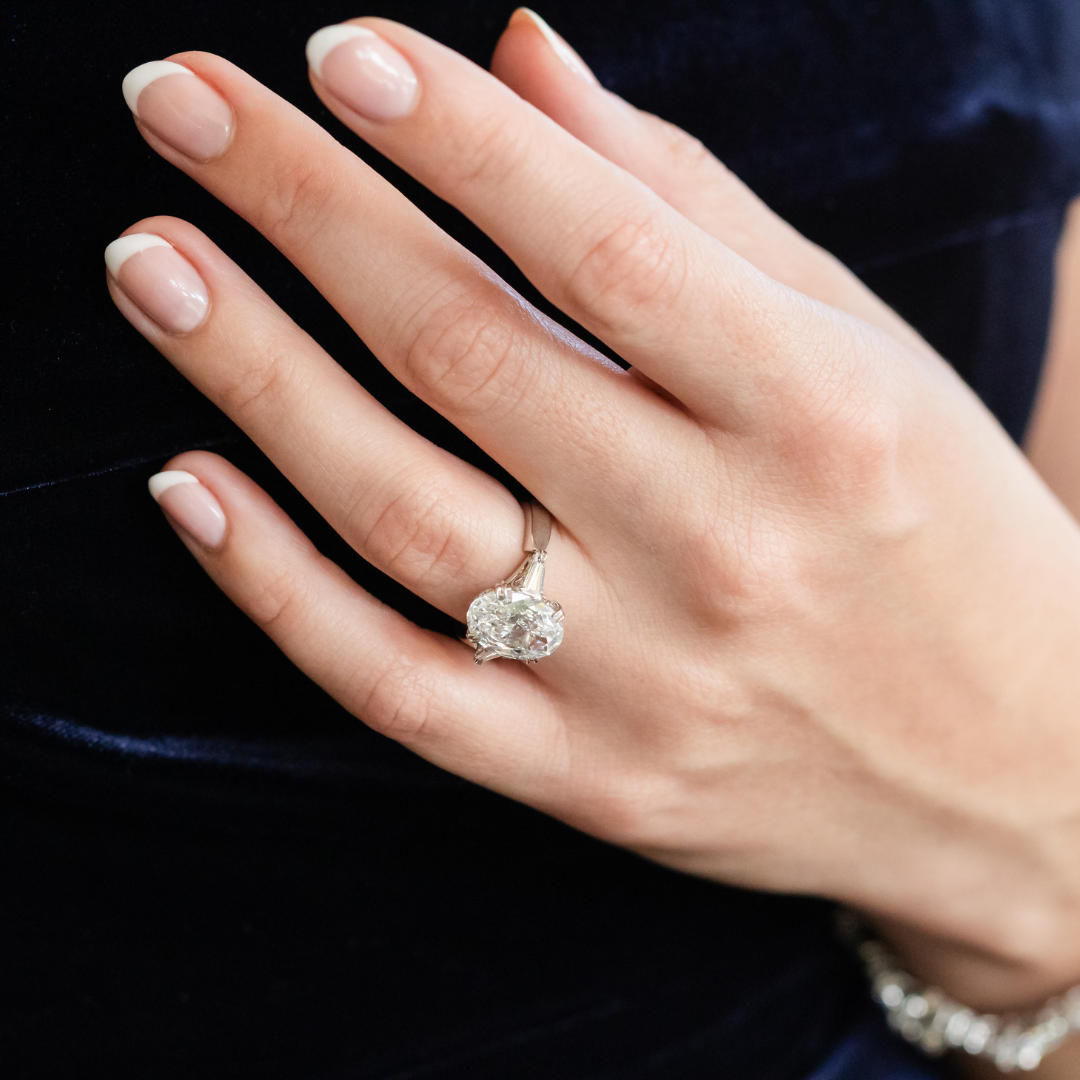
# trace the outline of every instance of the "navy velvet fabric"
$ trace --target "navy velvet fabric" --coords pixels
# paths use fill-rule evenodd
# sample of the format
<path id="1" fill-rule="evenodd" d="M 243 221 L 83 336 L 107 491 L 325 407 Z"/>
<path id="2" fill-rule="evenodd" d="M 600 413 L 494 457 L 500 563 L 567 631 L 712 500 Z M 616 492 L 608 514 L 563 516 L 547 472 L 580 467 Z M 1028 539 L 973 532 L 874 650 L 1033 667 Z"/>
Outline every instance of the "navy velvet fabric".
<path id="1" fill-rule="evenodd" d="M 833 939 L 827 903 L 730 889 L 657 868 L 439 771 L 364 729 L 293 669 L 203 578 L 145 493 L 145 479 L 176 451 L 201 446 L 223 453 L 267 487 L 324 550 L 366 586 L 428 627 L 457 628 L 365 565 L 333 535 L 243 436 L 195 392 L 114 311 L 104 289 L 101 249 L 143 214 L 174 213 L 202 227 L 376 396 L 429 437 L 503 478 L 501 470 L 389 378 L 312 288 L 265 241 L 142 144 L 119 95 L 122 75 L 138 63 L 194 47 L 222 53 L 323 122 L 530 297 L 535 293 L 474 228 L 350 137 L 319 105 L 307 83 L 302 44 L 311 30 L 358 12 L 326 2 L 200 0 L 150 7 L 121 0 L 62 8 L 48 1 L 9 10 L 4 59 L 7 284 L 2 295 L 0 386 L 0 941 L 0 1071 L 11 1080 L 65 1078 L 499 1078 L 588 1080 L 914 1080 L 940 1074 L 894 1041 L 867 1005 L 861 977 Z M 1080 190 L 1080 6 L 1072 0 L 622 0 L 589 5 L 550 0 L 544 10 L 613 90 L 695 133 L 786 218 L 849 263 L 957 366 L 1017 439 L 1024 430 L 1045 345 L 1053 258 L 1066 202 Z M 387 0 L 381 9 L 485 63 L 510 9 L 491 0 Z"/>

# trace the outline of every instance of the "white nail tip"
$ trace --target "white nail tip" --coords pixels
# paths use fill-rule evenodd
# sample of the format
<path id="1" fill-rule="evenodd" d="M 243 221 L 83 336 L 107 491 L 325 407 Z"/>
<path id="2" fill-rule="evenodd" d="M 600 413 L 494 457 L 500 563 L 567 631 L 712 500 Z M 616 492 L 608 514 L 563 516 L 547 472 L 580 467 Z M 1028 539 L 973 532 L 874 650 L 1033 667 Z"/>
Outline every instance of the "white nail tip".
<path id="1" fill-rule="evenodd" d="M 158 473 L 151 477 L 148 482 L 149 491 L 154 500 L 158 501 L 163 493 L 170 488 L 179 484 L 194 483 L 199 483 L 198 478 L 187 472 L 179 470 L 171 470 Z"/>
<path id="2" fill-rule="evenodd" d="M 541 16 L 531 9 L 523 7 L 516 10 L 524 14 L 542 34 L 551 48 L 560 59 L 575 72 L 591 82 L 596 82 L 595 76 L 573 52 L 568 46 Z"/>
<path id="3" fill-rule="evenodd" d="M 194 71 L 170 61 L 152 61 L 138 66 L 128 73 L 123 80 L 122 91 L 126 102 L 133 113 L 138 115 L 137 108 L 138 99 L 143 89 L 152 82 L 167 75 L 178 74 L 186 74 L 194 77 Z"/>
<path id="4" fill-rule="evenodd" d="M 321 66 L 327 55 L 340 44 L 358 37 L 377 37 L 372 30 L 354 25 L 345 24 L 329 26 L 319 30 L 309 38 L 306 47 L 306 55 L 309 66 L 317 76 L 321 76 Z"/>
<path id="5" fill-rule="evenodd" d="M 564 51 L 564 46 L 550 26 L 541 16 L 531 9 L 526 7 L 522 7 L 516 10 L 518 10 L 533 22 L 534 26 L 542 33 L 552 47 L 558 52 Z"/>
<path id="6" fill-rule="evenodd" d="M 107 267 L 113 277 L 117 277 L 121 266 L 130 257 L 149 248 L 158 247 L 172 247 L 170 243 L 158 235 L 152 234 L 137 233 L 124 236 L 113 241 L 106 247 L 104 256 Z"/>

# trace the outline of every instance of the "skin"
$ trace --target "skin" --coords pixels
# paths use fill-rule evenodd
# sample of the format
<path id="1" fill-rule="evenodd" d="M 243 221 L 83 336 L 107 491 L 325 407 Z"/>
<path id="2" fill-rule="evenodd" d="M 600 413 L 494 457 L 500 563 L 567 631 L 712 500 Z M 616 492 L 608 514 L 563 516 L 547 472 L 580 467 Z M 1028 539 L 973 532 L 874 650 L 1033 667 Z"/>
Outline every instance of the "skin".
<path id="1" fill-rule="evenodd" d="M 1054 314 L 1047 356 L 1039 394 L 1028 431 L 1025 449 L 1033 465 L 1074 517 L 1080 518 L 1080 440 L 1077 436 L 1076 418 L 1080 415 L 1080 200 L 1076 200 L 1070 210 L 1057 258 Z"/>
<path id="2" fill-rule="evenodd" d="M 223 155 L 197 163 L 142 127 L 148 143 L 262 231 L 326 296 L 391 372 L 521 480 L 555 516 L 546 590 L 566 611 L 566 643 L 534 668 L 501 660 L 477 670 L 466 645 L 415 628 L 331 566 L 260 489 L 219 456 L 183 453 L 166 467 L 194 473 L 222 504 L 229 527 L 213 551 L 177 531 L 212 579 L 308 674 L 364 722 L 437 764 L 673 868 L 735 884 L 834 897 L 870 915 L 917 974 L 978 1009 L 1023 1008 L 1080 979 L 1080 698 L 1080 527 L 972 394 L 919 337 L 832 258 L 792 231 L 686 134 L 631 108 L 564 63 L 529 20 L 516 18 L 500 40 L 490 75 L 407 27 L 362 19 L 409 59 L 421 89 L 408 117 L 375 123 L 350 110 L 313 76 L 314 90 L 348 127 L 483 227 L 547 297 L 633 365 L 626 374 L 538 314 L 323 130 L 225 60 L 196 52 L 171 57 L 205 79 L 233 106 L 236 133 Z M 212 297 L 207 321 L 187 335 L 165 333 L 109 278 L 116 305 L 177 368 L 249 433 L 304 495 L 367 560 L 459 620 L 471 600 L 521 561 L 522 510 L 506 490 L 389 416 L 206 237 L 184 221 L 153 217 L 129 229 L 163 235 L 199 269 Z M 1061 431 L 1044 400 L 1032 453 Z M 1065 1050 L 1035 1075 L 1066 1076 Z"/>
<path id="3" fill-rule="evenodd" d="M 1040 390 L 1027 435 L 1025 449 L 1033 465 L 1074 518 L 1080 519 L 1080 443 L 1076 421 L 1080 414 L 1080 202 L 1078 198 L 1071 206 L 1058 253 L 1055 280 L 1054 310 L 1049 344 Z M 1080 1040 L 1073 1040 L 1058 1050 L 1038 1069 L 1028 1074 L 1041 1080 L 1070 1080 L 1080 1074 Z M 967 1076 L 986 1079 L 1001 1075 L 989 1064 L 966 1059 L 958 1062 Z"/>

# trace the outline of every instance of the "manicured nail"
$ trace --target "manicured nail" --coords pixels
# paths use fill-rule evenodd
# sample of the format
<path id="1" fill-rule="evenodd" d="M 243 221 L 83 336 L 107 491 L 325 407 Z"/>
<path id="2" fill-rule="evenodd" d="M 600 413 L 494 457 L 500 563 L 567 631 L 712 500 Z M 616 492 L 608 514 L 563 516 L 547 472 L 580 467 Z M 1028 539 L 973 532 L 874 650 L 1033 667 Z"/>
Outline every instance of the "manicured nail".
<path id="1" fill-rule="evenodd" d="M 307 44 L 306 53 L 310 69 L 342 101 L 367 118 L 379 121 L 399 118 L 408 114 L 416 98 L 417 77 L 406 59 L 384 39 L 367 28 L 344 24 L 324 28 L 312 35 Z"/>
<path id="2" fill-rule="evenodd" d="M 592 71 L 562 37 L 554 31 L 544 19 L 531 9 L 522 7 L 515 10 L 511 17 L 509 25 L 528 23 L 534 26 L 542 34 L 553 51 L 575 74 L 589 82 L 598 85 L 598 81 Z"/>
<path id="3" fill-rule="evenodd" d="M 194 330 L 204 321 L 209 305 L 208 289 L 194 267 L 162 237 L 153 234 L 136 233 L 119 238 L 105 248 L 105 261 L 109 271 L 120 287 L 146 314 L 168 332 L 185 333 Z"/>
<path id="4" fill-rule="evenodd" d="M 212 550 L 218 548 L 223 541 L 226 528 L 226 519 L 220 504 L 211 492 L 193 475 L 184 471 L 172 470 L 158 473 L 151 477 L 148 483 L 150 494 L 169 516 L 201 545 Z"/>
<path id="5" fill-rule="evenodd" d="M 227 101 L 189 69 L 169 61 L 153 61 L 134 68 L 123 80 L 123 93 L 129 107 L 142 123 L 180 152 L 198 161 L 205 161 L 222 154 L 229 144 L 234 124 L 233 112 Z"/>

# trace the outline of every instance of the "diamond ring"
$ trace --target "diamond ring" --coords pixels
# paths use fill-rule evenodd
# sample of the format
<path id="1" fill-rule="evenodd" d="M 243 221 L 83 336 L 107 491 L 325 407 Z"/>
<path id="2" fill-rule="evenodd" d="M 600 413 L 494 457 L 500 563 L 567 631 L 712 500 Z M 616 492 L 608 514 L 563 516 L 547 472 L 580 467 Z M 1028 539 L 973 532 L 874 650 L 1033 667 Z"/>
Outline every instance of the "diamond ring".
<path id="1" fill-rule="evenodd" d="M 468 608 L 466 641 L 475 647 L 474 662 L 480 664 L 501 657 L 533 663 L 555 651 L 563 639 L 563 613 L 559 604 L 546 598 L 543 593 L 548 544 L 551 530 L 550 514 L 536 503 L 526 505 L 526 559 L 509 578 L 477 596 Z"/>

